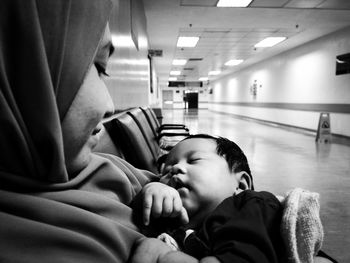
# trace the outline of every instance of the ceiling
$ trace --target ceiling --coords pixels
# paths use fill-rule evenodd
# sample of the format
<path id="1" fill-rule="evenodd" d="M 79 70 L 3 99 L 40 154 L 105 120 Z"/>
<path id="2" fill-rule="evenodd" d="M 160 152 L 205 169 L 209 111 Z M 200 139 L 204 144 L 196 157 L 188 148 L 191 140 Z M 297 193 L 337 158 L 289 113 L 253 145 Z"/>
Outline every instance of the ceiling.
<path id="1" fill-rule="evenodd" d="M 350 25 L 350 0 L 253 0 L 248 8 L 223 8 L 216 7 L 217 0 L 144 0 L 150 49 L 162 50 L 162 56 L 153 58 L 155 68 L 159 78 L 159 83 L 163 88 L 168 82 L 170 70 L 181 70 L 181 75 L 176 77 L 178 81 L 198 81 L 199 77 L 207 77 L 210 70 L 220 70 L 221 74 L 217 76 L 209 76 L 211 80 L 236 71 L 270 57 Z M 256 43 L 268 36 L 284 36 L 288 39 L 273 47 L 267 48 L 253 48 Z M 178 36 L 200 36 L 197 46 L 193 48 L 176 48 Z M 223 64 L 231 59 L 241 59 L 245 61 L 238 66 L 228 67 Z M 189 61 L 183 66 L 172 66 L 173 59 L 186 59 Z"/>

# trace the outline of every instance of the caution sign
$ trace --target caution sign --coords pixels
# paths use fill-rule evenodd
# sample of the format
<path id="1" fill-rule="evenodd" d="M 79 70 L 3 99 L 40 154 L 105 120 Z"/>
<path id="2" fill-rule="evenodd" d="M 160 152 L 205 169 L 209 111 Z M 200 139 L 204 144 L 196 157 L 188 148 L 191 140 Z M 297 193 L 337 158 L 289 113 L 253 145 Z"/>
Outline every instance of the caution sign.
<path id="1" fill-rule="evenodd" d="M 320 115 L 317 132 L 316 138 L 316 142 L 325 143 L 331 143 L 331 131 L 330 118 L 330 114 L 328 113 L 321 113 Z"/>

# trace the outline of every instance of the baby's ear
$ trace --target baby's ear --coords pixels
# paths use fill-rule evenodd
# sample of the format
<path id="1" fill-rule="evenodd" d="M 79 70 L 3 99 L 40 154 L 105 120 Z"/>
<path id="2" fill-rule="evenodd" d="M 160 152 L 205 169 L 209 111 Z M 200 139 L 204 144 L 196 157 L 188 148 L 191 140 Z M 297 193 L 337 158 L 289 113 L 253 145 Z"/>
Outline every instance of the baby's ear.
<path id="1" fill-rule="evenodd" d="M 241 171 L 236 174 L 238 182 L 238 188 L 242 190 L 251 190 L 252 188 L 252 182 L 251 178 L 247 172 L 243 171 Z"/>

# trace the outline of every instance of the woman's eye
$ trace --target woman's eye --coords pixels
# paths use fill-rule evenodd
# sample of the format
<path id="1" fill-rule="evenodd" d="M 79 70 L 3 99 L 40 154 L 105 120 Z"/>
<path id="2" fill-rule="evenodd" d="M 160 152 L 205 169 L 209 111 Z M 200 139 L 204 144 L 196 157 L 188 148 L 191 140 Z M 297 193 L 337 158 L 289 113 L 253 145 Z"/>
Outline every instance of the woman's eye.
<path id="1" fill-rule="evenodd" d="M 106 72 L 106 69 L 98 63 L 95 63 L 95 66 L 100 77 L 101 76 L 106 76 L 110 77 L 109 76 Z"/>

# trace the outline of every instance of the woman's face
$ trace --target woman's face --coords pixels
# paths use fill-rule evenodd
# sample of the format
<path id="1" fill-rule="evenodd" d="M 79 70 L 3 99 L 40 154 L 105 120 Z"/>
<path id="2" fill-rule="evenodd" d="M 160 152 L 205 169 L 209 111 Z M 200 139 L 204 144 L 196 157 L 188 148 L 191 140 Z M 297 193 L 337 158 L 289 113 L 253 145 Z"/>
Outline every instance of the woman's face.
<path id="1" fill-rule="evenodd" d="M 108 59 L 111 53 L 112 47 L 110 31 L 107 25 L 106 30 L 97 52 L 92 65 L 86 75 L 84 81 L 64 118 L 62 122 L 62 129 L 64 145 L 64 150 L 66 167 L 69 175 L 72 175 L 80 171 L 87 166 L 90 161 L 92 149 L 96 146 L 99 140 L 99 133 L 102 127 L 101 120 L 114 112 L 114 106 L 103 79 Z"/>

